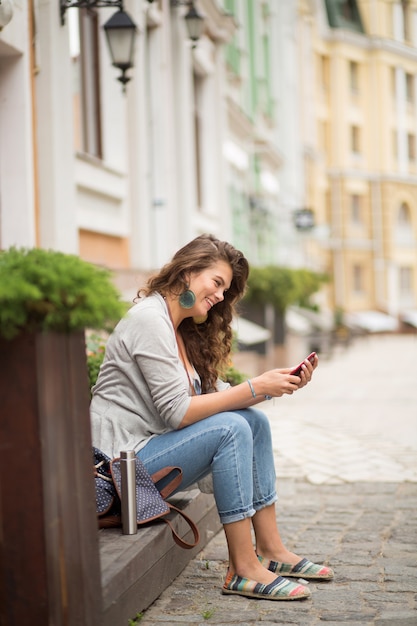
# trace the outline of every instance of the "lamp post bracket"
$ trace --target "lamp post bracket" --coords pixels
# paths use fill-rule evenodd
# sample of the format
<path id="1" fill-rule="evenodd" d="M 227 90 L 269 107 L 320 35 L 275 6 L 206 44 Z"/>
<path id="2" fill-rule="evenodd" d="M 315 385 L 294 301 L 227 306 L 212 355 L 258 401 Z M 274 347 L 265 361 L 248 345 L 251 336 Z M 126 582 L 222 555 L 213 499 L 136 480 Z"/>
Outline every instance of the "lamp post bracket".
<path id="1" fill-rule="evenodd" d="M 123 11 L 123 0 L 60 0 L 60 7 L 61 25 L 64 25 L 65 21 L 65 13 L 68 8 L 85 8 L 89 9 L 98 8 L 118 8 Z"/>

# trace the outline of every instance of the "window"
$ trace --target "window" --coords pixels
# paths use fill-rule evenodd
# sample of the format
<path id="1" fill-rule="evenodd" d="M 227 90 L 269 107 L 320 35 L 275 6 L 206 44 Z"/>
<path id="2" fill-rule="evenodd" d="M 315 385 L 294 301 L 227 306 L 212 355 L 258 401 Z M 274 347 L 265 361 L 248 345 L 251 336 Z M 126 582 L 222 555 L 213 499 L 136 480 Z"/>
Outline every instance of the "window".
<path id="1" fill-rule="evenodd" d="M 392 96 L 395 101 L 396 98 L 396 90 L 397 92 L 396 83 L 396 68 L 392 66 L 390 71 L 391 73 L 391 90 Z"/>
<path id="2" fill-rule="evenodd" d="M 325 55 L 319 55 L 318 60 L 318 66 L 319 84 L 324 92 L 327 92 L 329 88 L 329 58 Z"/>
<path id="3" fill-rule="evenodd" d="M 195 193 L 196 208 L 207 214 L 215 214 L 218 210 L 218 187 L 212 184 L 218 174 L 220 166 L 216 158 L 217 154 L 216 134 L 212 130 L 217 127 L 218 117 L 212 113 L 215 111 L 216 85 L 211 74 L 200 73 L 200 68 L 194 68 L 193 77 L 193 109 L 191 113 L 190 122 L 193 126 L 193 135 L 194 145 L 193 162 L 189 174 L 195 182 Z"/>
<path id="4" fill-rule="evenodd" d="M 350 87 L 350 90 L 352 94 L 357 94 L 359 91 L 359 68 L 358 63 L 354 61 L 350 61 L 349 64 Z"/>
<path id="5" fill-rule="evenodd" d="M 345 1 L 340 3 L 341 13 L 341 14 L 345 20 L 351 21 L 354 19 L 354 15 L 353 4 L 352 2 Z"/>
<path id="6" fill-rule="evenodd" d="M 403 266 L 399 268 L 399 290 L 401 296 L 408 296 L 412 295 L 413 291 L 413 268 L 408 266 Z"/>
<path id="7" fill-rule="evenodd" d="M 401 0 L 400 4 L 401 4 L 402 19 L 403 29 L 403 35 L 404 41 L 409 41 L 410 37 L 410 33 L 409 24 L 411 18 L 410 13 L 410 4 L 409 0 Z"/>
<path id="8" fill-rule="evenodd" d="M 397 223 L 399 227 L 404 229 L 404 228 L 408 229 L 411 228 L 411 216 L 409 207 L 406 203 L 402 203 L 399 209 L 398 214 Z"/>
<path id="9" fill-rule="evenodd" d="M 263 45 L 263 55 L 264 77 L 264 86 L 265 96 L 264 111 L 267 116 L 272 119 L 274 110 L 274 103 L 272 95 L 271 68 L 271 43 L 269 34 L 264 34 L 262 41 Z"/>
<path id="10" fill-rule="evenodd" d="M 357 225 L 361 225 L 362 223 L 361 199 L 361 196 L 357 194 L 353 194 L 350 199 L 351 199 L 350 205 L 351 211 L 351 220 L 352 224 Z"/>
<path id="11" fill-rule="evenodd" d="M 328 157 L 329 151 L 329 143 L 328 126 L 327 122 L 323 120 L 319 120 L 318 125 L 318 130 L 319 146 L 324 155 Z"/>
<path id="12" fill-rule="evenodd" d="M 407 134 L 407 139 L 408 155 L 409 161 L 415 161 L 416 159 L 416 139 L 414 134 L 410 133 Z"/>
<path id="13" fill-rule="evenodd" d="M 203 204 L 202 179 L 202 122 L 201 109 L 202 87 L 203 80 L 195 71 L 193 75 L 194 93 L 194 128 L 195 150 L 195 166 L 197 201 L 197 205 L 200 209 Z"/>
<path id="14" fill-rule="evenodd" d="M 351 151 L 355 154 L 359 154 L 360 152 L 360 130 L 358 126 L 351 126 Z"/>
<path id="15" fill-rule="evenodd" d="M 409 104 L 413 104 L 414 100 L 414 77 L 411 73 L 406 73 L 405 77 L 406 83 L 406 99 Z"/>
<path id="16" fill-rule="evenodd" d="M 238 77 L 241 70 L 241 54 L 236 36 L 226 45 L 226 59 L 229 69 Z"/>
<path id="17" fill-rule="evenodd" d="M 70 45 L 73 68 L 73 105 L 75 136 L 74 141 L 76 150 L 84 152 L 98 158 L 102 158 L 101 117 L 101 112 L 99 76 L 99 31 L 98 16 L 94 11 L 82 9 L 78 11 L 69 12 Z"/>
<path id="18" fill-rule="evenodd" d="M 356 263 L 353 267 L 353 289 L 355 293 L 360 294 L 364 293 L 364 274 L 363 267 Z"/>
<path id="19" fill-rule="evenodd" d="M 413 245 L 414 241 L 412 221 L 411 211 L 409 205 L 406 203 L 402 203 L 399 208 L 398 211 L 395 224 L 395 236 L 396 244 L 402 246 L 404 245 L 407 246 Z"/>
<path id="20" fill-rule="evenodd" d="M 393 158 L 396 159 L 398 158 L 398 132 L 395 130 L 393 130 L 392 133 L 392 150 Z"/>
<path id="21" fill-rule="evenodd" d="M 332 28 L 340 28 L 363 33 L 364 31 L 359 10 L 357 0 L 326 0 L 326 7 L 329 24 Z"/>

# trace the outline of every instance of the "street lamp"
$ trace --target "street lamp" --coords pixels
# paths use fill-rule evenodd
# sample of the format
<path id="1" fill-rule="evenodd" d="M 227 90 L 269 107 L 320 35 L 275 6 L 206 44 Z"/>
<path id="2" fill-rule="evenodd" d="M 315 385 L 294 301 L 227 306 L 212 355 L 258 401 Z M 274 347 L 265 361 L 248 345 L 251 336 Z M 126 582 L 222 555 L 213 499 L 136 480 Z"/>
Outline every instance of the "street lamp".
<path id="1" fill-rule="evenodd" d="M 83 8 L 88 9 L 108 7 L 115 7 L 119 9 L 103 26 L 105 32 L 112 64 L 114 66 L 121 70 L 121 76 L 117 78 L 123 84 L 123 92 L 126 92 L 126 85 L 130 78 L 126 74 L 127 70 L 131 69 L 134 65 L 134 59 L 135 41 L 137 30 L 136 25 L 130 17 L 123 9 L 123 0 L 60 0 L 61 25 L 65 24 L 65 13 L 68 8 Z"/>
<path id="2" fill-rule="evenodd" d="M 195 48 L 196 43 L 199 39 L 202 33 L 204 25 L 204 19 L 202 15 L 198 12 L 194 4 L 194 0 L 171 0 L 171 7 L 175 7 L 185 5 L 189 7 L 189 9 L 184 18 L 185 20 L 188 36 L 193 42 Z"/>
<path id="3" fill-rule="evenodd" d="M 309 208 L 301 208 L 294 211 L 294 223 L 297 229 L 301 231 L 307 231 L 312 229 L 315 225 L 314 212 Z"/>
<path id="4" fill-rule="evenodd" d="M 12 0 L 0 0 L 0 31 L 10 22 L 13 16 L 14 8 Z"/>
<path id="5" fill-rule="evenodd" d="M 201 14 L 198 13 L 195 7 L 193 2 L 191 2 L 187 13 L 184 18 L 186 23 L 187 30 L 189 37 L 193 42 L 195 46 L 201 35 L 204 25 L 204 19 Z"/>
<path id="6" fill-rule="evenodd" d="M 133 67 L 135 43 L 137 27 L 128 14 L 122 10 L 118 10 L 103 26 L 106 36 L 110 54 L 112 61 L 112 65 L 121 70 L 122 74 L 117 78 L 123 84 L 123 92 L 126 92 L 126 85 L 130 78 L 126 74 L 127 70 Z"/>

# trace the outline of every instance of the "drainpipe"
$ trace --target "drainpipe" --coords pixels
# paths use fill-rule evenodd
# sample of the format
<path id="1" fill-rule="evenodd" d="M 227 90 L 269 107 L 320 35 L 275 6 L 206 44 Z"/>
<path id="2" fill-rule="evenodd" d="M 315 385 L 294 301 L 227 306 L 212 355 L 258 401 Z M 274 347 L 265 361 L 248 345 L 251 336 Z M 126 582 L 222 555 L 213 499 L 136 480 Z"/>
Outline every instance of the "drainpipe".
<path id="1" fill-rule="evenodd" d="M 35 22 L 35 0 L 29 0 L 28 13 L 28 32 L 30 68 L 30 85 L 31 101 L 32 135 L 33 171 L 33 177 L 34 185 L 33 194 L 34 216 L 35 238 L 35 245 L 40 246 L 40 218 L 39 195 L 39 179 L 38 156 L 37 133 L 37 118 L 36 95 L 35 76 L 38 70 L 36 63 L 35 50 L 36 25 Z"/>

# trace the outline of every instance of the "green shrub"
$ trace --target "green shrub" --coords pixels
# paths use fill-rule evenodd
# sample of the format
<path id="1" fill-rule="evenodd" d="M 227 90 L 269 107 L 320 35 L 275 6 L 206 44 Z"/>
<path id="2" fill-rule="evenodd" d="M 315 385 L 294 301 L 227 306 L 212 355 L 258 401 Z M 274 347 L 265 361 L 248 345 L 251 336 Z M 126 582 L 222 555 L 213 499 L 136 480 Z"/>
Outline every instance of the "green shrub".
<path id="1" fill-rule="evenodd" d="M 234 386 L 243 382 L 249 377 L 242 372 L 238 370 L 232 365 L 230 365 L 227 369 L 225 373 L 225 379 L 230 385 Z"/>
<path id="2" fill-rule="evenodd" d="M 105 354 L 106 338 L 96 334 L 92 334 L 87 337 L 86 345 L 87 351 L 87 364 L 89 380 L 90 389 L 95 385 Z"/>
<path id="3" fill-rule="evenodd" d="M 264 267 L 255 267 L 251 268 L 248 282 L 248 288 L 245 296 L 245 300 L 250 303 L 257 304 L 272 304 L 277 311 L 283 313 L 289 305 L 296 304 L 306 307 L 311 307 L 310 298 L 328 279 L 326 275 L 318 273 L 305 269 L 294 269 L 276 266 L 266 266 Z"/>
<path id="4" fill-rule="evenodd" d="M 110 272 L 84 261 L 77 256 L 40 248 L 26 249 L 11 248 L 0 252 L 0 335 L 8 340 L 25 331 L 45 331 L 68 332 L 89 328 L 98 329 L 111 329 L 125 312 L 126 308 L 112 282 Z"/>

